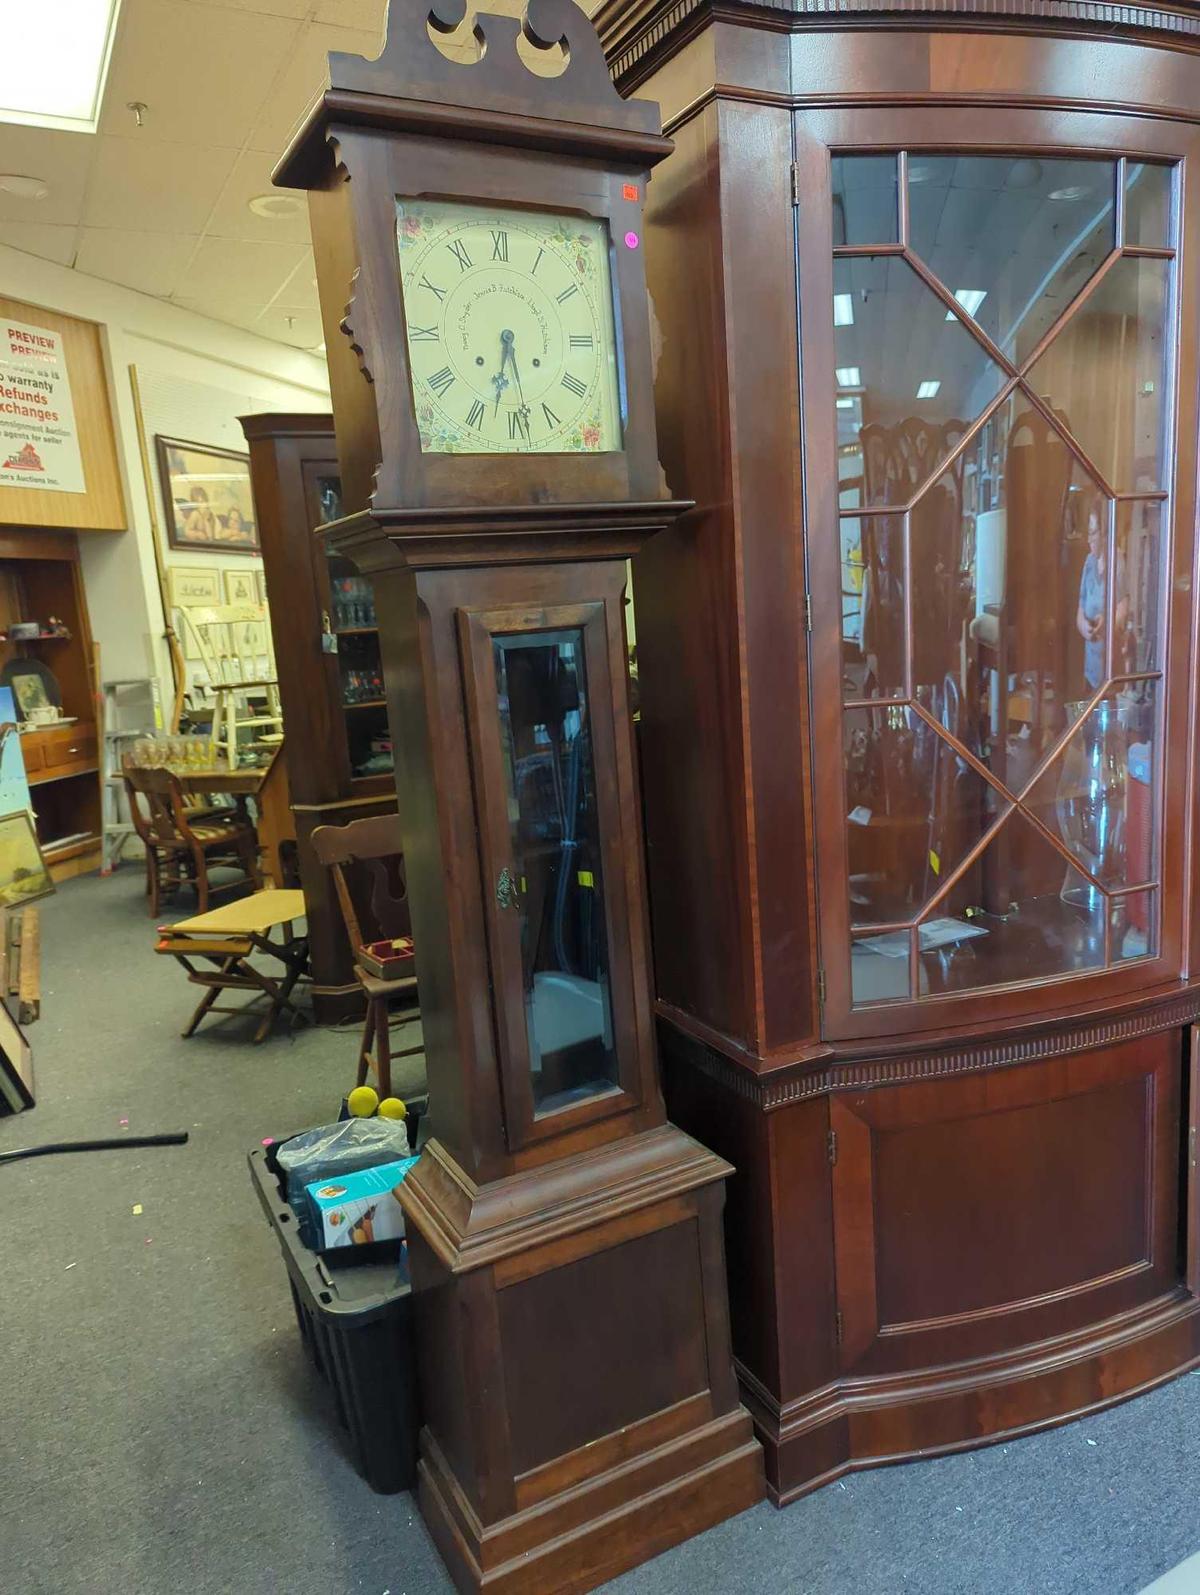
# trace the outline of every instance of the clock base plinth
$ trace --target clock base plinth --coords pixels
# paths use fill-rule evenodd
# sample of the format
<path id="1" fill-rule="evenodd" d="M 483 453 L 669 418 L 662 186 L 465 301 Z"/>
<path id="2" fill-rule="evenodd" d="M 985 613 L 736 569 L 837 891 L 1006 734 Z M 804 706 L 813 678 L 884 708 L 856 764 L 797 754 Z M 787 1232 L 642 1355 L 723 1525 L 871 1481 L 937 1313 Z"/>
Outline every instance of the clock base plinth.
<path id="1" fill-rule="evenodd" d="M 476 1187 L 438 1143 L 432 1143 L 404 1186 L 424 1405 L 419 1496 L 423 1514 L 459 1590 L 515 1595 L 588 1590 L 763 1498 L 762 1453 L 739 1399 L 730 1361 L 721 1220 L 727 1164 L 669 1125 L 567 1159 Z"/>

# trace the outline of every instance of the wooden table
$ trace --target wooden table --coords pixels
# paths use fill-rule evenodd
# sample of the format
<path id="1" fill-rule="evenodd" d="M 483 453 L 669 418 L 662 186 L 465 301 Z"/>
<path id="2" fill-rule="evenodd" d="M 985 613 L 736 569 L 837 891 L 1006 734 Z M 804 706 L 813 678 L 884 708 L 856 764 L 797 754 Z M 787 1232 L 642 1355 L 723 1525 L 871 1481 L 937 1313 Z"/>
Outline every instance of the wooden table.
<path id="1" fill-rule="evenodd" d="M 257 795 L 267 773 L 267 767 L 242 767 L 232 770 L 224 762 L 207 767 L 172 767 L 185 792 L 201 795 L 212 795 L 224 793 L 243 798 Z"/>

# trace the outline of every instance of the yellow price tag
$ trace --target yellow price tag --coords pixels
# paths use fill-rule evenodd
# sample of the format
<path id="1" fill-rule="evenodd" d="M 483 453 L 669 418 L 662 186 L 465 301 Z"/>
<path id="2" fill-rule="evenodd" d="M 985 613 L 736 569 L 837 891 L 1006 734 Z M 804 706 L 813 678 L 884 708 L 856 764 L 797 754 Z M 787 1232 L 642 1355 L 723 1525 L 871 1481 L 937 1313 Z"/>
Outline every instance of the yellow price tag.
<path id="1" fill-rule="evenodd" d="M 939 856 L 932 848 L 929 852 L 929 863 L 935 875 L 940 875 L 940 860 Z"/>
<path id="2" fill-rule="evenodd" d="M 586 870 L 579 870 L 577 877 L 578 883 L 581 887 L 589 889 L 594 889 L 594 877 L 593 872 Z"/>

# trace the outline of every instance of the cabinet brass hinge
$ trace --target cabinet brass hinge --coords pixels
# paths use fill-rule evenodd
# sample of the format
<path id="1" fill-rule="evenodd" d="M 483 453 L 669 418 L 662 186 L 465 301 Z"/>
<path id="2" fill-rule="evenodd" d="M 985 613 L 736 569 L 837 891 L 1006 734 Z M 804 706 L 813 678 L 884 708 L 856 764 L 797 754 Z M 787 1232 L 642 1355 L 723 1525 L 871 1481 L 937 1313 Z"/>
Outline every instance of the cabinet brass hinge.
<path id="1" fill-rule="evenodd" d="M 835 1335 L 836 1341 L 839 1346 L 842 1344 L 844 1336 L 844 1328 L 843 1313 L 838 1309 L 835 1313 Z"/>
<path id="2" fill-rule="evenodd" d="M 799 167 L 796 162 L 792 162 L 790 166 L 790 181 L 791 203 L 794 208 L 799 205 Z"/>
<path id="3" fill-rule="evenodd" d="M 830 1129 L 827 1134 L 827 1148 L 828 1160 L 831 1165 L 836 1165 L 838 1156 L 838 1138 L 836 1130 Z"/>

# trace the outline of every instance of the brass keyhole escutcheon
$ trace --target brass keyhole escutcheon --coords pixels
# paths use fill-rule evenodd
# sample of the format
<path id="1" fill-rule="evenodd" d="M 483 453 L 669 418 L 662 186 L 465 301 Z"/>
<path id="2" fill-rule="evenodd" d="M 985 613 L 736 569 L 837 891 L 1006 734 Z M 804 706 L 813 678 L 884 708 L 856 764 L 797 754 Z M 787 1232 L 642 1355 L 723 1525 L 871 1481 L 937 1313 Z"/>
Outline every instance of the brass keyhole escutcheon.
<path id="1" fill-rule="evenodd" d="M 515 880 L 509 868 L 505 866 L 501 871 L 496 883 L 495 894 L 498 906 L 502 909 L 515 908 L 519 906 L 519 896 Z"/>

